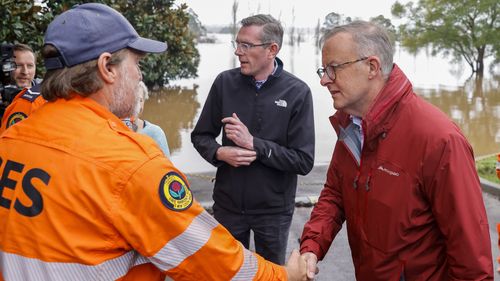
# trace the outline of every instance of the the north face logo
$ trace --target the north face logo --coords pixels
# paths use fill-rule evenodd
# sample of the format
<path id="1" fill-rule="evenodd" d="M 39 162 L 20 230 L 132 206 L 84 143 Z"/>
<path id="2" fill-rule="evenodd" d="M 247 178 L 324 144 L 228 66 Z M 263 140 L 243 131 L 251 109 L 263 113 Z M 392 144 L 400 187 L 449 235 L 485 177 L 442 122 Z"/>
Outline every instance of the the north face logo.
<path id="1" fill-rule="evenodd" d="M 286 108 L 287 106 L 287 102 L 285 100 L 281 100 L 281 99 L 277 101 L 275 101 L 275 103 L 276 105 L 282 107 Z"/>

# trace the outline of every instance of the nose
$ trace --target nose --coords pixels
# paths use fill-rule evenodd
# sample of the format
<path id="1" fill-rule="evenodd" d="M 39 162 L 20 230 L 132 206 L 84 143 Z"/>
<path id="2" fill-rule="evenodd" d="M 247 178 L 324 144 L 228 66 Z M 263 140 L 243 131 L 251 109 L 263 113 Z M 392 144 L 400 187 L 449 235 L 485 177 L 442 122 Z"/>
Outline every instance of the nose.
<path id="1" fill-rule="evenodd" d="M 28 67 L 26 65 L 22 65 L 21 67 L 20 65 L 21 71 L 21 73 L 26 74 L 28 73 Z"/>
<path id="2" fill-rule="evenodd" d="M 236 56 L 240 56 L 243 55 L 243 52 L 242 52 L 240 47 L 238 46 L 237 46 L 234 52 L 234 53 Z"/>
<path id="3" fill-rule="evenodd" d="M 326 87 L 328 84 L 333 83 L 333 82 L 326 73 L 324 73 L 321 78 L 320 81 L 321 86 L 322 86 Z"/>

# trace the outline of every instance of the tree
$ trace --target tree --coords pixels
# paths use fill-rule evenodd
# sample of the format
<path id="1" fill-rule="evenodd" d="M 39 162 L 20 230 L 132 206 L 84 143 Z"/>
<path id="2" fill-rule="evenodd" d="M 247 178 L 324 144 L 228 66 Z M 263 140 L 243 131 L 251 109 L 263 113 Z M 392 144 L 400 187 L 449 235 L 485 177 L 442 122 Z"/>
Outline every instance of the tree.
<path id="1" fill-rule="evenodd" d="M 397 1 L 392 7 L 392 13 L 395 17 L 407 19 L 407 22 L 399 26 L 399 35 L 403 46 L 413 53 L 417 53 L 421 48 L 429 48 L 434 56 L 439 53 L 452 56 L 454 62 L 459 62 L 462 58 L 471 68 L 472 72 L 483 77 L 484 67 L 484 58 L 493 57 L 496 63 L 500 61 L 500 38 L 499 34 L 500 26 L 499 16 L 500 8 L 500 2 L 496 0 L 419 0 L 416 4 L 409 2 L 403 5 Z"/>
<path id="2" fill-rule="evenodd" d="M 43 44 L 43 35 L 49 23 L 54 17 L 50 10 L 39 5 L 35 5 L 35 0 L 0 0 L 1 13 L 0 14 L 0 26 L 3 26 L 0 30 L 0 43 L 23 43 L 32 47 L 35 51 L 40 50 Z M 39 75 L 44 70 L 41 58 L 38 55 L 37 62 L 37 74 Z"/>
<path id="3" fill-rule="evenodd" d="M 382 15 L 378 15 L 380 16 L 370 18 L 370 22 L 376 23 L 377 24 L 385 28 L 388 32 L 391 38 L 392 43 L 393 42 L 397 41 L 397 34 L 396 27 L 392 24 L 391 20 L 386 18 Z"/>
<path id="4" fill-rule="evenodd" d="M 172 79 L 195 77 L 199 61 L 199 54 L 195 46 L 194 37 L 188 29 L 189 17 L 186 4 L 175 6 L 174 0 L 139 0 L 135 1 L 123 0 L 103 0 L 85 1 L 67 0 L 55 1 L 43 0 L 41 4 L 34 4 L 41 1 L 29 0 L 0 0 L 0 4 L 5 15 L 0 16 L 1 25 L 11 27 L 0 30 L 0 42 L 8 42 L 12 43 L 19 42 L 26 43 L 36 50 L 40 50 L 43 45 L 43 34 L 51 20 L 57 15 L 77 4 L 89 2 L 99 2 L 109 5 L 122 13 L 131 23 L 141 36 L 167 42 L 169 48 L 165 54 L 148 56 L 142 62 L 143 79 L 148 86 L 162 86 Z"/>
<path id="5" fill-rule="evenodd" d="M 346 17 L 342 14 L 334 13 L 336 12 L 332 12 L 325 16 L 325 20 L 323 24 L 323 30 L 330 29 L 336 26 L 346 24 L 352 22 L 352 18 L 350 17 Z"/>
<path id="6" fill-rule="evenodd" d="M 190 7 L 188 10 L 189 19 L 189 23 L 188 26 L 194 37 L 198 39 L 201 37 L 205 37 L 207 35 L 207 31 L 199 19 L 198 15 Z"/>
<path id="7" fill-rule="evenodd" d="M 232 32 L 233 38 L 236 38 L 237 30 L 237 15 L 238 7 L 239 5 L 238 0 L 234 0 L 232 7 Z"/>

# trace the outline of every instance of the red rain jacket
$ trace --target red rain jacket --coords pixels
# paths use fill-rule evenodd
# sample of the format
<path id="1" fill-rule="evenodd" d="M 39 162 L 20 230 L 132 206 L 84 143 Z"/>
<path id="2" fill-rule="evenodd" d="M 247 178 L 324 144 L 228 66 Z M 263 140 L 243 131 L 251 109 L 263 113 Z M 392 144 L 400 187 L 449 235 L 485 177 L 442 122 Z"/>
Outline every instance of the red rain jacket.
<path id="1" fill-rule="evenodd" d="M 308 222 L 305 226 L 301 242 L 301 252 L 313 252 L 322 260 L 345 220 L 357 280 L 384 281 L 390 280 L 399 281 L 402 274 L 406 281 L 421 280 L 493 280 L 493 266 L 488 224 L 479 181 L 475 168 L 473 150 L 456 125 L 451 122 L 447 116 L 430 104 L 414 94 L 411 84 L 402 71 L 395 65 L 388 81 L 374 102 L 363 120 L 364 143 L 359 163 L 353 156 L 347 144 L 346 128 L 350 122 L 349 116 L 339 111 L 331 119 L 331 123 L 339 136 L 327 175 L 327 181 Z"/>

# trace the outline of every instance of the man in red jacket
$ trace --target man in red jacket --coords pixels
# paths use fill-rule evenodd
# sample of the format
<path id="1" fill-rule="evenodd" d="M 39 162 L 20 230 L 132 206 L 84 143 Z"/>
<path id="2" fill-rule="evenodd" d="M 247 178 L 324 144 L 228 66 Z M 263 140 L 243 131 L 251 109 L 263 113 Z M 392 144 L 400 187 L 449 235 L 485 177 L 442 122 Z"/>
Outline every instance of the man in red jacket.
<path id="1" fill-rule="evenodd" d="M 308 262 L 308 278 L 315 278 L 317 260 L 322 260 L 345 220 L 357 280 L 383 281 L 444 280 L 493 280 L 493 264 L 488 223 L 479 181 L 475 168 L 473 150 L 456 125 L 443 113 L 414 93 L 410 81 L 393 61 L 393 47 L 386 31 L 372 23 L 356 21 L 330 30 L 324 36 L 322 52 L 323 67 L 317 70 L 322 84 L 330 92 L 336 112 L 330 119 L 338 138 L 327 175 L 327 179 L 318 202 L 305 226 L 301 240 L 301 252 Z"/>

